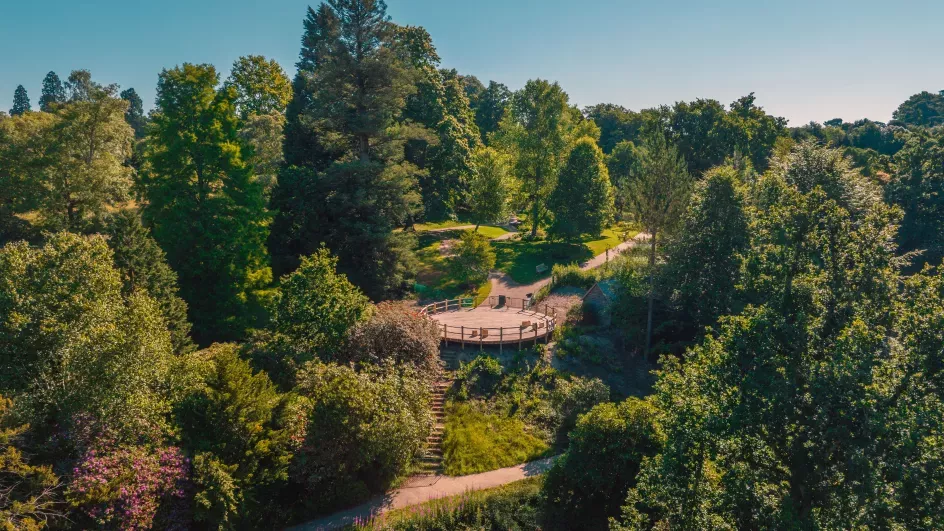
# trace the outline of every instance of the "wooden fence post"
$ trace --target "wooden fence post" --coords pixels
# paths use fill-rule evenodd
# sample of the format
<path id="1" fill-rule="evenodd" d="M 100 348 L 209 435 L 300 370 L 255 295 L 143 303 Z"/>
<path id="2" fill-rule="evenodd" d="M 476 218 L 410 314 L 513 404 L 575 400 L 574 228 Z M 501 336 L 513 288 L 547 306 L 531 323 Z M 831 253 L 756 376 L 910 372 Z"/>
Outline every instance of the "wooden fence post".
<path id="1" fill-rule="evenodd" d="M 445 341 L 445 345 L 448 349 L 448 325 L 444 324 L 443 327 L 443 333 Z"/>
<path id="2" fill-rule="evenodd" d="M 464 350 L 464 346 L 465 340 L 464 342 L 465 337 L 464 332 L 464 324 L 461 328 L 460 335 L 461 333 L 461 346 L 462 350 Z"/>
<path id="3" fill-rule="evenodd" d="M 499 328 L 499 332 L 500 332 L 499 336 L 499 340 L 500 354 L 501 355 L 503 351 L 503 328 Z"/>

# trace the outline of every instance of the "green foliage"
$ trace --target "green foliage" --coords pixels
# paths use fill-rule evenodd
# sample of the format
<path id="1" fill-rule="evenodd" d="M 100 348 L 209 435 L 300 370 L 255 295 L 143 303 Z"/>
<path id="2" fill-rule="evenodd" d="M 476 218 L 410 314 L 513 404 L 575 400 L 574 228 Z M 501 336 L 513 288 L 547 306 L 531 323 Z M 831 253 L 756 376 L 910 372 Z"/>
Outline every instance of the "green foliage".
<path id="1" fill-rule="evenodd" d="M 129 88 L 120 93 L 120 98 L 128 103 L 128 107 L 125 113 L 125 120 L 132 128 L 135 134 L 135 138 L 143 138 L 146 132 L 145 129 L 147 125 L 147 119 L 143 109 L 143 101 L 133 88 Z"/>
<path id="2" fill-rule="evenodd" d="M 394 227 L 403 223 L 418 207 L 420 198 L 413 188 L 415 182 L 407 167 L 396 165 L 384 168 L 378 163 L 349 162 L 336 164 L 321 174 L 305 168 L 290 168 L 282 172 L 272 198 L 272 204 L 279 208 L 280 213 L 274 222 L 270 246 L 279 252 L 277 270 L 290 271 L 297 267 L 298 257 L 313 254 L 323 242 L 339 259 L 338 269 L 374 300 L 396 298 L 405 292 L 415 274 L 416 262 L 412 252 L 416 240 L 409 233 L 392 233 Z"/>
<path id="3" fill-rule="evenodd" d="M 940 407 L 940 396 L 931 380 L 919 375 L 919 366 L 939 357 L 940 334 L 926 335 L 941 307 L 937 281 L 919 276 L 906 283 L 918 291 L 901 291 L 900 261 L 894 255 L 897 212 L 883 205 L 846 201 L 848 195 L 831 191 L 856 189 L 859 176 L 832 175 L 833 165 L 820 165 L 820 172 L 787 182 L 779 171 L 757 183 L 758 216 L 752 225 L 752 236 L 741 283 L 753 304 L 738 315 L 722 319 L 721 331 L 687 353 L 685 364 L 668 359 L 657 383 L 655 399 L 667 437 L 663 453 L 643 463 L 636 486 L 627 498 L 622 529 L 677 528 L 886 528 L 931 525 L 935 491 L 916 492 L 908 476 L 917 462 L 938 462 L 940 453 L 924 445 L 941 426 L 936 421 L 928 425 L 921 418 Z"/>
<path id="4" fill-rule="evenodd" d="M 241 141 L 245 162 L 252 168 L 252 172 L 263 187 L 264 194 L 268 198 L 277 181 L 277 175 L 284 161 L 283 152 L 285 117 L 280 113 L 274 112 L 269 114 L 251 115 L 243 120 L 238 133 Z"/>
<path id="5" fill-rule="evenodd" d="M 486 281 L 491 269 L 495 268 L 496 256 L 488 237 L 471 230 L 463 232 L 459 242 L 454 245 L 454 253 L 449 259 L 449 266 L 452 278 L 467 284 L 478 284 Z"/>
<path id="6" fill-rule="evenodd" d="M 259 525 L 280 485 L 286 483 L 293 447 L 291 439 L 294 434 L 286 426 L 287 403 L 291 398 L 278 393 L 265 373 L 253 373 L 248 362 L 240 358 L 237 347 L 232 344 L 218 344 L 195 355 L 206 360 L 208 367 L 202 383 L 176 406 L 176 415 L 185 447 L 199 458 L 195 463 L 197 494 L 197 519 L 212 527 L 228 527 L 239 521 Z"/>
<path id="7" fill-rule="evenodd" d="M 547 442 L 528 432 L 527 426 L 519 419 L 484 413 L 467 404 L 448 403 L 446 407 L 446 420 L 442 444 L 443 452 L 444 474 L 458 476 L 489 471 L 531 461 L 543 456 L 548 449 Z"/>
<path id="8" fill-rule="evenodd" d="M 503 371 L 501 364 L 496 358 L 482 355 L 477 357 L 469 363 L 463 363 L 454 375 L 456 395 L 460 400 L 466 400 L 474 396 L 488 396 L 492 394 L 500 382 Z"/>
<path id="9" fill-rule="evenodd" d="M 56 72 L 50 71 L 44 78 L 42 85 L 42 92 L 39 101 L 40 110 L 44 112 L 51 112 L 57 104 L 63 104 L 66 100 L 66 94 L 62 83 Z"/>
<path id="10" fill-rule="evenodd" d="M 213 66 L 185 64 L 172 70 L 164 70 L 159 78 L 157 102 L 147 143 L 146 162 L 141 182 L 148 203 L 143 212 L 156 239 L 167 254 L 168 261 L 179 276 L 181 295 L 188 304 L 198 344 L 213 340 L 241 338 L 258 317 L 263 289 L 271 280 L 265 246 L 268 220 L 262 189 L 241 158 L 232 89 L 215 90 L 219 78 Z"/>
<path id="11" fill-rule="evenodd" d="M 687 315 L 697 334 L 706 326 L 713 326 L 721 315 L 735 314 L 736 286 L 739 280 L 741 257 L 747 248 L 750 236 L 748 226 L 750 219 L 747 211 L 744 187 L 736 170 L 729 166 L 711 169 L 697 186 L 677 236 L 667 246 L 667 264 L 662 274 L 673 304 Z"/>
<path id="12" fill-rule="evenodd" d="M 440 371 L 439 361 L 440 331 L 436 322 L 417 313 L 416 309 L 401 303 L 391 302 L 382 302 L 376 306 L 368 319 L 358 322 L 349 331 L 344 356 L 345 360 L 360 363 L 370 363 L 381 366 L 391 363 L 395 366 L 411 366 L 421 375 L 431 379 L 439 375 Z"/>
<path id="13" fill-rule="evenodd" d="M 635 485 L 637 473 L 644 458 L 656 455 L 664 444 L 665 436 L 659 425 L 657 410 L 651 403 L 634 398 L 630 398 L 620 404 L 606 403 L 598 405 L 579 418 L 575 428 L 570 432 L 568 450 L 547 474 L 544 485 L 544 492 L 547 498 L 549 515 L 561 528 L 588 527 L 590 521 L 599 521 L 618 514 L 627 490 Z"/>
<path id="14" fill-rule="evenodd" d="M 13 100 L 13 105 L 9 112 L 10 116 L 18 116 L 31 111 L 31 104 L 26 90 L 22 85 L 18 85 L 15 90 Z"/>
<path id="15" fill-rule="evenodd" d="M 458 496 L 438 499 L 427 503 L 384 513 L 381 517 L 353 527 L 358 530 L 385 531 L 441 531 L 495 529 L 514 531 L 537 530 L 544 529 L 543 516 L 544 501 L 541 492 L 541 477 L 536 477 L 485 490 L 468 492 Z"/>
<path id="16" fill-rule="evenodd" d="M 232 66 L 230 76 L 225 82 L 225 86 L 234 88 L 236 95 L 233 102 L 241 119 L 245 120 L 254 115 L 279 114 L 283 113 L 292 96 L 291 82 L 278 62 L 258 55 L 250 55 L 238 58 Z"/>
<path id="17" fill-rule="evenodd" d="M 387 488 L 395 478 L 406 472 L 413 458 L 417 455 L 433 425 L 429 407 L 429 388 L 425 379 L 418 378 L 409 368 L 367 367 L 360 374 L 349 367 L 312 362 L 298 376 L 298 393 L 311 402 L 307 420 L 307 434 L 292 463 L 291 472 L 303 495 L 304 503 L 311 511 L 321 512 L 339 508 L 362 500 L 371 494 Z"/>
<path id="18" fill-rule="evenodd" d="M 509 170 L 509 161 L 507 156 L 491 148 L 485 147 L 477 149 L 473 155 L 474 171 L 470 180 L 469 193 L 469 209 L 473 218 L 477 224 L 488 223 L 497 223 L 505 221 L 514 186 Z"/>
<path id="19" fill-rule="evenodd" d="M 81 231 L 90 229 L 95 219 L 117 203 L 127 199 L 131 184 L 131 169 L 124 164 L 131 153 L 133 132 L 124 120 L 125 102 L 117 98 L 115 86 L 103 87 L 94 85 L 85 99 L 54 106 L 53 113 L 29 113 L 0 121 L 0 159 L 4 163 L 0 173 L 0 196 L 12 195 L 12 200 L 3 207 L 19 214 L 36 209 L 38 223 L 47 229 Z"/>
<path id="20" fill-rule="evenodd" d="M 341 274 L 336 272 L 337 259 L 331 256 L 327 249 L 322 247 L 313 255 L 303 258 L 299 269 L 282 279 L 282 291 L 276 306 L 273 325 L 275 330 L 301 349 L 317 355 L 328 361 L 338 354 L 350 329 L 359 322 L 368 318 L 370 314 L 370 301 Z"/>
<path id="21" fill-rule="evenodd" d="M 189 336 L 190 324 L 187 319 L 187 304 L 178 296 L 177 275 L 168 265 L 164 253 L 141 222 L 139 215 L 131 210 L 123 210 L 109 217 L 105 223 L 104 234 L 108 236 L 108 243 L 113 252 L 115 265 L 121 275 L 123 287 L 122 292 L 126 297 L 136 292 L 148 293 L 158 303 L 169 330 L 174 351 L 178 353 L 185 353 L 195 348 Z"/>
<path id="22" fill-rule="evenodd" d="M 25 425 L 16 425 L 12 420 L 14 410 L 12 401 L 4 397 L 0 397 L 0 521 L 5 529 L 35 531 L 45 528 L 47 523 L 63 516 L 57 507 L 56 490 L 59 486 L 59 479 L 54 473 L 51 466 L 29 464 L 25 458 L 21 445 L 24 434 L 29 427 Z"/>
<path id="23" fill-rule="evenodd" d="M 898 233 L 898 240 L 901 250 L 907 252 L 924 250 L 924 254 L 918 258 L 917 263 L 938 264 L 944 256 L 944 195 L 940 194 L 944 186 L 944 132 L 915 133 L 895 158 L 897 172 L 884 190 L 888 201 L 899 206 L 904 212 L 901 229 Z"/>
<path id="24" fill-rule="evenodd" d="M 593 139 L 585 137 L 577 141 L 571 150 L 566 162 L 561 170 L 556 187 L 548 199 L 548 207 L 554 214 L 553 221 L 547 230 L 550 236 L 569 240 L 573 240 L 585 234 L 596 235 L 600 234 L 612 218 L 613 198 L 607 167 L 604 163 L 604 155 Z"/>
<path id="25" fill-rule="evenodd" d="M 102 238 L 61 233 L 49 235 L 43 247 L 33 248 L 23 242 L 8 244 L 0 252 L 0 388 L 17 395 L 18 407 L 36 430 L 71 428 L 75 415 L 90 413 L 103 430 L 110 430 L 120 439 L 141 439 L 167 428 L 165 419 L 169 409 L 173 363 L 170 338 L 158 305 L 144 293 L 135 293 L 123 298 L 121 276 L 114 267 L 112 253 Z"/>
<path id="26" fill-rule="evenodd" d="M 484 412 L 508 418 L 513 417 L 520 419 L 551 443 L 573 426 L 579 414 L 608 399 L 610 390 L 598 379 L 584 378 L 563 374 L 543 362 L 539 362 L 532 366 L 524 365 L 506 373 L 500 371 L 502 366 L 495 360 L 482 355 L 468 364 L 462 366 L 456 374 L 456 385 L 452 393 L 457 400 L 475 402 L 482 406 Z"/>
<path id="27" fill-rule="evenodd" d="M 475 111 L 475 120 L 482 137 L 482 142 L 488 146 L 490 142 L 491 135 L 498 131 L 507 109 L 511 96 L 511 91 L 503 84 L 491 80 L 488 86 L 479 97 Z"/>
<path id="28" fill-rule="evenodd" d="M 641 169 L 641 153 L 631 141 L 622 141 L 615 145 L 610 154 L 606 157 L 606 161 L 611 183 L 614 189 L 614 203 L 617 213 L 617 219 L 621 219 L 628 199 L 630 183 L 637 178 Z"/>
<path id="29" fill-rule="evenodd" d="M 497 146 L 512 154 L 514 173 L 521 182 L 522 205 L 531 210 L 531 235 L 536 237 L 538 228 L 542 225 L 546 200 L 556 184 L 557 174 L 565 156 L 572 118 L 568 105 L 568 97 L 558 84 L 539 79 L 528 81 L 524 87 L 513 94 L 496 140 Z"/>
<path id="30" fill-rule="evenodd" d="M 893 114 L 893 120 L 906 125 L 931 127 L 932 126 L 944 124 L 944 95 L 940 94 L 935 94 L 925 91 L 923 91 L 912 96 L 900 105 Z"/>

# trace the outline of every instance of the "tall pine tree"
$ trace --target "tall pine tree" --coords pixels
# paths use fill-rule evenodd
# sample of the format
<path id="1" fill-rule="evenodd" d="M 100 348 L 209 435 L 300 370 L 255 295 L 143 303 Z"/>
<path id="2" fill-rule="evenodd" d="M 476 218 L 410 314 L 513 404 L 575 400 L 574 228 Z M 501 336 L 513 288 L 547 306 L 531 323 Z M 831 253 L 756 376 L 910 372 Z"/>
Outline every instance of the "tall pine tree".
<path id="1" fill-rule="evenodd" d="M 241 158 L 233 93 L 231 89 L 216 90 L 219 79 L 215 68 L 209 65 L 186 65 L 162 72 L 158 83 L 157 106 L 149 136 L 142 181 L 148 202 L 144 214 L 152 227 L 154 236 L 166 253 L 168 261 L 179 275 L 181 296 L 188 302 L 195 337 L 199 343 L 240 338 L 253 321 L 260 291 L 271 279 L 265 247 L 268 219 L 261 186 Z"/>
<path id="2" fill-rule="evenodd" d="M 406 133 L 398 124 L 408 95 L 415 91 L 415 70 L 398 49 L 393 25 L 389 23 L 384 2 L 372 0 L 329 0 L 314 11 L 309 8 L 292 101 L 287 110 L 285 149 L 287 167 L 282 173 L 272 196 L 272 206 L 278 210 L 270 242 L 279 274 L 297 268 L 299 256 L 313 253 L 323 242 L 339 259 L 338 268 L 375 300 L 397 295 L 409 284 L 413 267 L 410 237 L 391 233 L 393 228 L 416 216 L 419 206 L 416 179 L 420 169 L 403 158 Z"/>
<path id="3" fill-rule="evenodd" d="M 16 116 L 21 115 L 31 110 L 31 106 L 26 89 L 22 85 L 18 85 L 14 93 L 13 105 L 10 111 L 10 116 Z"/>
<path id="4" fill-rule="evenodd" d="M 40 110 L 44 112 L 51 112 L 54 105 L 66 102 L 66 94 L 62 83 L 56 72 L 50 71 L 44 78 L 42 86 L 42 92 L 39 101 Z"/>

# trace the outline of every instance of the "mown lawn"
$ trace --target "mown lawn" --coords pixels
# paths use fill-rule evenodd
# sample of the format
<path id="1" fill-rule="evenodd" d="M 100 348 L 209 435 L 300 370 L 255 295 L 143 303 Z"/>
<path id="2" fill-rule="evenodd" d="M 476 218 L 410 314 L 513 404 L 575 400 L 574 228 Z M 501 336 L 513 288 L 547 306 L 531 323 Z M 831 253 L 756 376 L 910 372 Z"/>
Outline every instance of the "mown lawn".
<path id="1" fill-rule="evenodd" d="M 518 419 L 483 413 L 477 410 L 469 404 L 450 402 L 446 404 L 446 423 L 443 435 L 444 474 L 457 476 L 484 472 L 524 463 L 544 456 L 549 449 L 548 444 L 540 438 L 528 432 L 525 423 Z"/>
<path id="2" fill-rule="evenodd" d="M 628 239 L 634 237 L 639 231 L 615 226 L 603 231 L 600 236 L 587 238 L 579 242 L 562 242 L 511 240 L 493 242 L 497 257 L 496 268 L 509 274 L 516 282 L 524 284 L 531 283 L 549 276 L 551 268 L 556 264 L 566 265 L 574 263 L 581 263 L 606 252 L 622 243 L 624 233 Z M 548 269 L 543 273 L 536 273 L 536 267 L 544 263 Z"/>
<path id="3" fill-rule="evenodd" d="M 439 249 L 441 243 L 446 240 L 457 239 L 461 236 L 462 230 L 432 232 L 418 234 L 418 247 L 416 255 L 420 262 L 420 266 L 417 277 L 417 283 L 425 287 L 421 296 L 432 298 L 450 299 L 462 296 L 474 296 L 477 303 L 488 297 L 491 287 L 489 282 L 484 282 L 478 289 L 471 292 L 466 287 L 455 282 L 448 274 L 448 262 Z M 497 237 L 508 232 L 498 227 L 481 226 L 477 232 L 491 238 Z"/>

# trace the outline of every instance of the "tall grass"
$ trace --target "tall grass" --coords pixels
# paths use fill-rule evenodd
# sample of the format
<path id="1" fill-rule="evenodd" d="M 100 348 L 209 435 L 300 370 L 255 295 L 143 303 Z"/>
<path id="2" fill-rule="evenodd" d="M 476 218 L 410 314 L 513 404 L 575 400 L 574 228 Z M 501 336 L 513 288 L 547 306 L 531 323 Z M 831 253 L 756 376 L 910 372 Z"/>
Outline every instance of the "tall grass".
<path id="1" fill-rule="evenodd" d="M 360 522 L 349 528 L 358 531 L 451 531 L 457 529 L 494 529 L 537 530 L 542 528 L 541 523 L 543 500 L 541 493 L 543 478 L 537 477 L 519 481 L 491 489 L 464 493 L 460 495 L 433 500 L 426 503 L 392 511 L 377 517 Z"/>
<path id="2" fill-rule="evenodd" d="M 529 432 L 524 422 L 520 420 L 481 412 L 470 404 L 450 402 L 446 408 L 446 422 L 443 439 L 444 472 L 448 475 L 458 476 L 484 472 L 524 463 L 544 456 L 550 447 L 545 441 Z"/>

